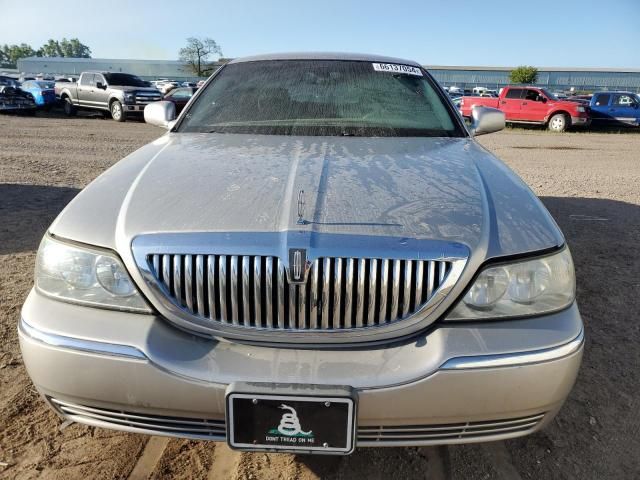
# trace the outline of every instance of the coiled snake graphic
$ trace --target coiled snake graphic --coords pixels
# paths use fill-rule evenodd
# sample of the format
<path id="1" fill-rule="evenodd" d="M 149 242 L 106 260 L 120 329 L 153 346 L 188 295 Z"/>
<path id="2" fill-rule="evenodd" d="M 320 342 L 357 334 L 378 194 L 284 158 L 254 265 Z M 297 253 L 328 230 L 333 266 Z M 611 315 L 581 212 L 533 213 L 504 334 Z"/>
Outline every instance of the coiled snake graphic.
<path id="1" fill-rule="evenodd" d="M 294 436 L 300 434 L 305 435 L 310 435 L 312 431 L 305 432 L 301 430 L 301 426 L 295 409 L 285 404 L 281 404 L 279 408 L 282 409 L 289 410 L 291 413 L 283 413 L 280 423 L 278 427 L 278 432 L 284 435 L 290 436 Z"/>

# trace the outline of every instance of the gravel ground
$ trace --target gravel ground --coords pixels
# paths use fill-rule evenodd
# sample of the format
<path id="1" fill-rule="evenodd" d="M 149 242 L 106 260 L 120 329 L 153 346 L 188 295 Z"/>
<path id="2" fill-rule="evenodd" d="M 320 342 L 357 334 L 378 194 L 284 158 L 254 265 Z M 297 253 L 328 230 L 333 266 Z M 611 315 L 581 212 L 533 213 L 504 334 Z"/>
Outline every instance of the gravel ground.
<path id="1" fill-rule="evenodd" d="M 237 453 L 220 444 L 135 435 L 76 425 L 66 425 L 43 404 L 27 377 L 19 352 L 16 330 L 21 305 L 31 285 L 36 245 L 55 216 L 74 195 L 98 174 L 131 151 L 164 133 L 160 130 L 138 122 L 119 123 L 92 116 L 69 119 L 51 115 L 31 118 L 0 115 L 0 478 L 82 479 L 87 478 L 246 478 L 250 479 L 321 478 L 390 478 L 481 479 L 638 478 L 640 470 L 640 372 L 640 324 L 637 319 L 640 302 L 640 187 L 640 134 L 576 133 L 554 135 L 538 130 L 510 130 L 480 138 L 481 142 L 520 174 L 545 203 L 565 233 L 574 256 L 578 279 L 578 300 L 585 324 L 587 339 L 584 361 L 576 386 L 563 410 L 548 428 L 527 438 L 487 444 L 432 448 L 362 449 L 348 457 L 317 457 Z"/>

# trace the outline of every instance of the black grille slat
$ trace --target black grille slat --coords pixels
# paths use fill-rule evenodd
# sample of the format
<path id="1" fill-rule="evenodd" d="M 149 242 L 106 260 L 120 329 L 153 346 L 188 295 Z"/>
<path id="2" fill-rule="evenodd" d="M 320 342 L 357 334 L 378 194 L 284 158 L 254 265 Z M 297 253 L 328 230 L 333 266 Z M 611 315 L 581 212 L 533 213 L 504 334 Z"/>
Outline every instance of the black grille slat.
<path id="1" fill-rule="evenodd" d="M 303 331 L 314 330 L 342 330 L 389 324 L 410 317 L 432 298 L 450 272 L 452 264 L 445 261 L 398 259 L 326 257 L 313 260 L 305 284 L 289 284 L 283 261 L 274 256 L 188 254 L 153 254 L 148 256 L 148 262 L 156 282 L 173 303 L 191 315 L 211 321 L 246 328 L 260 328 Z"/>

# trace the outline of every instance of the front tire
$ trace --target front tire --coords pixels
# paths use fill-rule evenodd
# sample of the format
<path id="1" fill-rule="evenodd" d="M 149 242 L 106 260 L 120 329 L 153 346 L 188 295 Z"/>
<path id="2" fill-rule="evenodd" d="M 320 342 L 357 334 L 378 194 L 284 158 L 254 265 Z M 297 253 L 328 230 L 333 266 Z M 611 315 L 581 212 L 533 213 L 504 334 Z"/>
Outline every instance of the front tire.
<path id="1" fill-rule="evenodd" d="M 548 129 L 553 132 L 557 132 L 560 133 L 566 131 L 570 125 L 570 121 L 567 116 L 567 115 L 559 113 L 552 116 L 548 124 Z"/>
<path id="2" fill-rule="evenodd" d="M 111 115 L 113 119 L 114 120 L 118 122 L 124 122 L 126 119 L 125 113 L 123 109 L 122 104 L 118 101 L 116 100 L 111 103 L 110 108 Z"/>
<path id="3" fill-rule="evenodd" d="M 63 100 L 63 108 L 65 115 L 69 117 L 74 116 L 76 115 L 77 111 L 75 107 L 72 103 L 70 98 L 68 97 L 64 97 Z"/>

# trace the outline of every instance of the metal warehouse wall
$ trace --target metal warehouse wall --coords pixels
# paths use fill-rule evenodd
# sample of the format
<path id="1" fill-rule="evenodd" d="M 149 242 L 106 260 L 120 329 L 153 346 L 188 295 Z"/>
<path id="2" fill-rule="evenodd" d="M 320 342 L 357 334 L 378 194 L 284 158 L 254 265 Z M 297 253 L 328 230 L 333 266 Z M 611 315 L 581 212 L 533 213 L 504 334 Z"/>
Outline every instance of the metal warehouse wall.
<path id="1" fill-rule="evenodd" d="M 36 74 L 43 73 L 47 74 L 77 76 L 83 71 L 92 70 L 131 73 L 139 76 L 144 79 L 152 80 L 163 77 L 178 80 L 191 80 L 197 78 L 188 71 L 183 63 L 176 61 L 161 61 L 114 59 L 83 59 L 30 57 L 18 60 L 18 71 L 27 74 Z"/>
<path id="2" fill-rule="evenodd" d="M 568 89 L 572 87 L 581 90 L 613 89 L 640 91 L 640 71 L 588 71 L 554 70 L 540 69 L 538 77 L 537 85 L 554 89 Z M 509 84 L 509 69 L 457 69 L 438 67 L 426 67 L 443 86 L 458 86 L 463 88 L 477 86 L 483 86 L 491 88 L 499 88 Z"/>
<path id="3" fill-rule="evenodd" d="M 148 80 L 167 78 L 178 80 L 191 80 L 196 78 L 178 61 L 114 59 L 82 59 L 29 57 L 18 61 L 18 71 L 30 74 L 42 73 L 75 76 L 86 70 L 97 70 L 132 73 Z M 618 89 L 640 91 L 640 69 L 598 69 L 540 68 L 537 84 L 552 89 L 568 89 L 572 87 L 579 90 Z M 467 67 L 425 66 L 443 86 L 455 85 L 461 87 L 485 86 L 491 88 L 499 88 L 509 84 L 509 73 L 512 68 L 502 67 Z"/>

